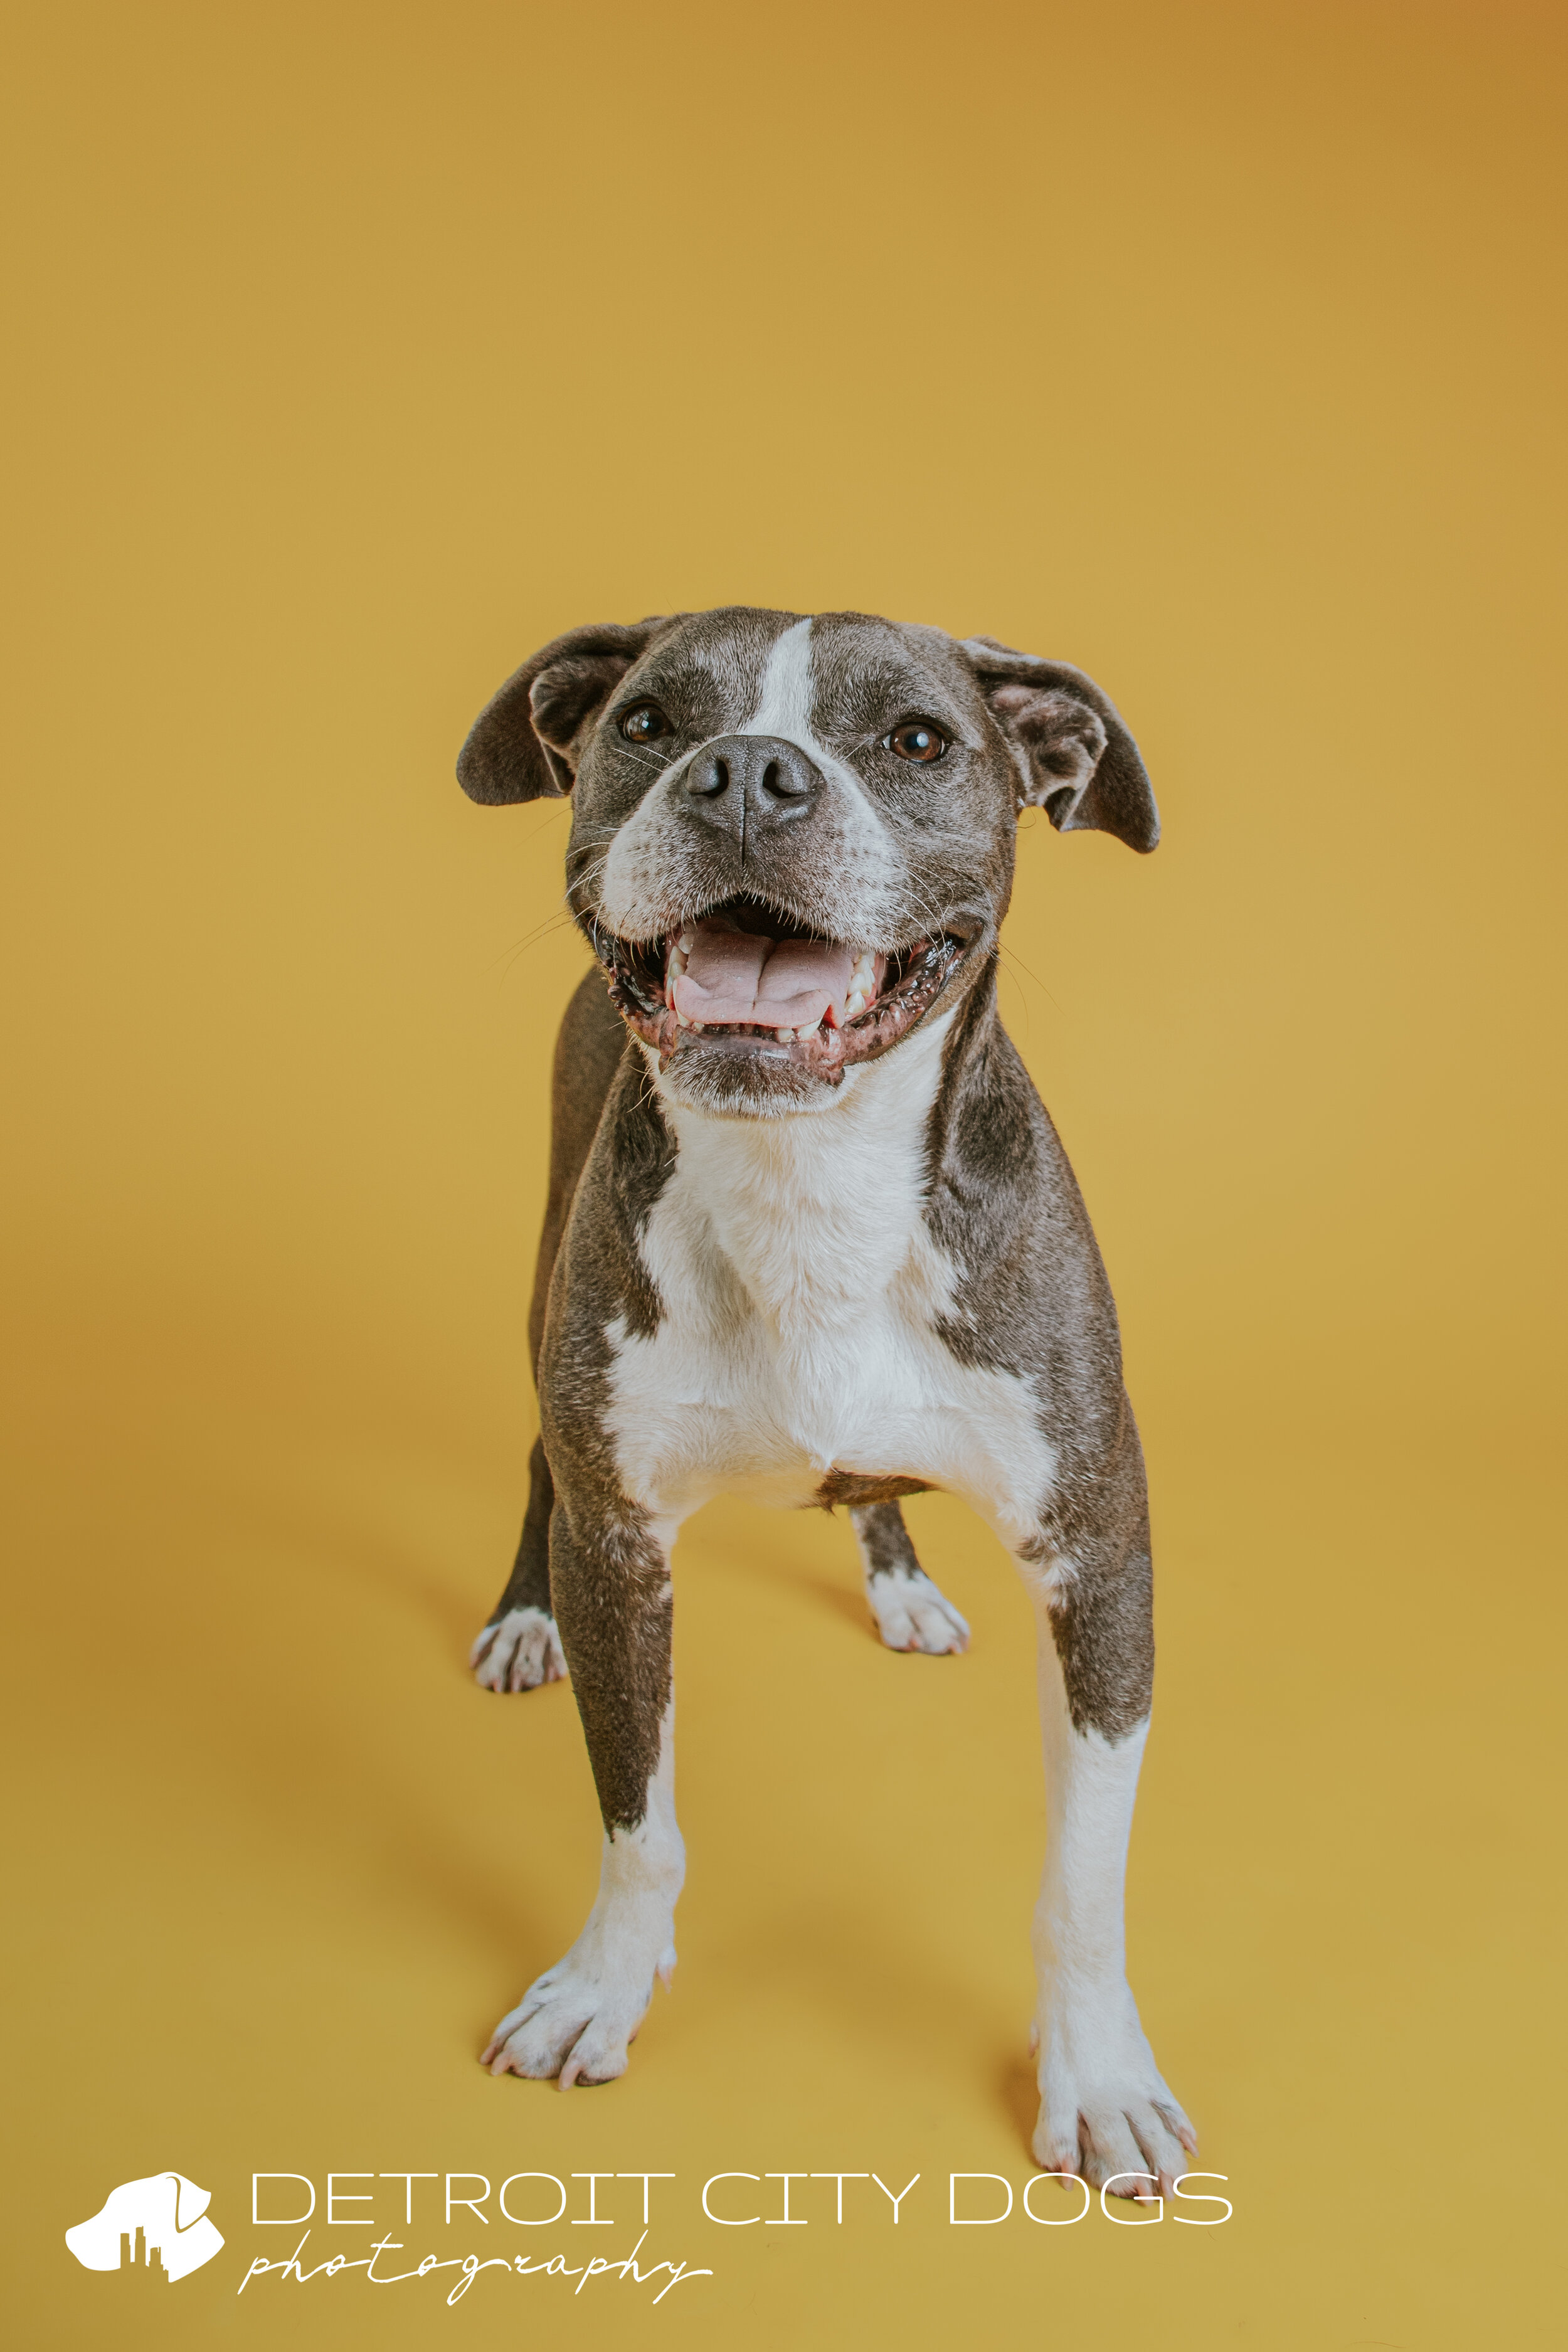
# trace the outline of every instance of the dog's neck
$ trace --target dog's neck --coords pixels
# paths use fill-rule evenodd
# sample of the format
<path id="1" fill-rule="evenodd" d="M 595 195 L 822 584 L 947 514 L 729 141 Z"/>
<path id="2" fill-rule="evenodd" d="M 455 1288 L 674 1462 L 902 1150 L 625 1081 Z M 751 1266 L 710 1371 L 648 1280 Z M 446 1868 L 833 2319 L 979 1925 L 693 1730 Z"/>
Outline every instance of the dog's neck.
<path id="1" fill-rule="evenodd" d="M 850 1324 L 899 1279 L 925 1243 L 921 1211 L 927 1186 L 931 1116 L 942 1078 L 943 1049 L 951 1014 L 922 1027 L 884 1057 L 847 1074 L 842 1093 L 827 1110 L 764 1118 L 721 1118 L 660 1096 L 660 1108 L 678 1142 L 679 1187 L 707 1218 L 713 1238 L 753 1303 L 786 1343 Z"/>

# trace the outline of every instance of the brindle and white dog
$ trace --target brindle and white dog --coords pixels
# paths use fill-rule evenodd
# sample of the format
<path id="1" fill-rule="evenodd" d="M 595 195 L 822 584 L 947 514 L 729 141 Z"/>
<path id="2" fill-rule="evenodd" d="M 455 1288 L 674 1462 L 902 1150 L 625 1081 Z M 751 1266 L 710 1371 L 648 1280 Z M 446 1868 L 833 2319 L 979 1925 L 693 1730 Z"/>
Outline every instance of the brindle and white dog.
<path id="1" fill-rule="evenodd" d="M 673 1801 L 670 1550 L 681 1521 L 721 1489 L 781 1507 L 848 1506 L 883 1641 L 930 1654 L 963 1649 L 965 1622 L 918 1566 L 897 1498 L 934 1486 L 967 1496 L 1011 1551 L 1037 1608 L 1050 1840 L 1036 1918 L 1040 2166 L 1170 2189 L 1194 2136 L 1154 2063 L 1124 1971 L 1124 1861 L 1152 1694 L 1151 1562 L 1142 1453 L 1121 1380 L 1117 1318 L 1087 1215 L 1055 1130 L 997 1015 L 994 962 L 1022 807 L 1042 803 L 1058 829 L 1102 828 L 1142 852 L 1158 840 L 1157 809 L 1135 744 L 1110 701 L 1079 670 L 997 645 L 868 616 L 732 609 L 572 631 L 519 669 L 475 722 L 458 771 L 471 797 L 493 804 L 571 793 L 568 904 L 598 958 L 567 1010 L 555 1058 L 552 1176 L 530 1326 L 542 1426 L 515 1570 L 473 1654 L 481 1684 L 517 1692 L 572 1673 L 605 1830 L 598 1897 L 577 1943 L 500 2022 L 483 2056 L 493 2073 L 599 2082 L 622 2073 L 657 1977 L 668 1977 L 685 1859 Z"/>

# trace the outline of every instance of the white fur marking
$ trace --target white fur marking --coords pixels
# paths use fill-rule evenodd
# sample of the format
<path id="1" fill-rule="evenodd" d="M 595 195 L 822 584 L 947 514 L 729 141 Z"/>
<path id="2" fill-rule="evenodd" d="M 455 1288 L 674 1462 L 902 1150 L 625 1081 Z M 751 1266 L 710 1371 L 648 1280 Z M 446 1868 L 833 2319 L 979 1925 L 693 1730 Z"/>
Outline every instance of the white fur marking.
<path id="1" fill-rule="evenodd" d="M 1191 2125 L 1159 2073 L 1125 1975 L 1123 1892 L 1128 1842 L 1147 1721 L 1118 1741 L 1073 1728 L 1049 1616 L 1036 1571 L 1025 1566 L 1026 1581 L 1037 1592 L 1040 1699 L 1047 1777 L 1048 1846 L 1033 1928 L 1039 2000 L 1037 2023 L 1041 2106 L 1033 2151 L 1043 2168 L 1075 2172 L 1097 2187 L 1126 2172 L 1152 2174 L 1167 2194 L 1196 2142 Z"/>
<path id="2" fill-rule="evenodd" d="M 925 1134 L 950 1014 L 921 1026 L 884 1057 L 848 1068 L 839 1092 L 816 1115 L 768 1120 L 710 1117 L 665 1096 L 663 1110 L 679 1142 L 678 1164 L 649 1219 L 640 1250 L 663 1302 L 663 1319 L 649 1339 L 612 1324 L 609 1426 L 626 1492 L 655 1514 L 682 1519 L 711 1495 L 729 1490 L 787 1507 L 810 1502 L 828 1470 L 915 1477 L 966 1495 L 1014 1549 L 1033 1537 L 1055 1468 L 1029 1383 L 1015 1375 L 963 1367 L 932 1328 L 952 1307 L 954 1269 L 933 1244 L 921 1216 Z"/>
<path id="3" fill-rule="evenodd" d="M 839 759 L 819 738 L 812 725 L 815 683 L 812 656 L 813 620 L 808 617 L 786 628 L 772 647 L 762 682 L 758 704 L 741 733 L 779 737 L 799 745 L 844 796 L 844 814 L 858 862 L 864 860 L 882 875 L 891 874 L 891 847 L 887 832 L 854 769 Z"/>
<path id="4" fill-rule="evenodd" d="M 509 1611 L 496 1625 L 484 1627 L 470 1648 L 469 1663 L 479 1685 L 499 1692 L 519 1692 L 565 1677 L 568 1669 L 553 1619 L 532 1606 Z"/>
<path id="5" fill-rule="evenodd" d="M 741 733 L 787 738 L 817 756 L 826 756 L 814 739 L 811 727 L 813 680 L 810 641 L 813 624 L 809 617 L 791 625 L 776 639 L 771 650 L 762 681 L 758 703 L 745 725 L 735 731 Z"/>
<path id="6" fill-rule="evenodd" d="M 937 1655 L 961 1654 L 968 1648 L 970 1631 L 967 1622 L 924 1571 L 901 1569 L 876 1571 L 866 1564 L 866 1591 L 883 1644 L 896 1651 Z"/>

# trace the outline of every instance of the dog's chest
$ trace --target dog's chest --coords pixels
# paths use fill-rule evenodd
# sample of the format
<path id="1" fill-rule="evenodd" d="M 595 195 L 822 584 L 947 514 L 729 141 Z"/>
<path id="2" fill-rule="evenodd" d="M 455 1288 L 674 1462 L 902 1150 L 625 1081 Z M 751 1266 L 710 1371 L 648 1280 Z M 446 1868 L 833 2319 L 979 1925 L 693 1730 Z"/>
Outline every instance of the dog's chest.
<path id="1" fill-rule="evenodd" d="M 716 1120 L 677 1111 L 678 1162 L 641 1238 L 642 1254 L 664 1306 L 658 1329 L 647 1339 L 612 1328 L 611 1426 L 626 1489 L 662 1518 L 679 1519 L 721 1489 L 789 1507 L 811 1503 L 830 1473 L 915 1479 L 967 1493 L 1012 1541 L 1031 1532 L 1050 1481 L 1051 1457 L 1027 1384 L 1013 1375 L 965 1368 L 940 1337 L 939 1323 L 952 1308 L 953 1270 L 932 1244 L 922 1216 L 926 1123 L 940 1067 L 940 1035 L 869 1066 L 852 1094 L 826 1114 L 769 1121 Z"/>

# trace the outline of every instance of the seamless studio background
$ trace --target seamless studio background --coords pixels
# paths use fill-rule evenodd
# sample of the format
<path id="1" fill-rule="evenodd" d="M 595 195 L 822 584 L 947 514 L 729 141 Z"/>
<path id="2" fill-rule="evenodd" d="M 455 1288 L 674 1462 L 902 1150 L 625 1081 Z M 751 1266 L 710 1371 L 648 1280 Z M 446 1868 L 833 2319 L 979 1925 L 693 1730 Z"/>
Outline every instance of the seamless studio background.
<path id="1" fill-rule="evenodd" d="M 1026 1607 L 994 1544 L 955 1503 L 915 1504 L 915 1534 L 976 1633 L 962 1662 L 892 1658 L 869 1639 L 846 1525 L 715 1506 L 686 1533 L 677 1568 L 683 1820 L 692 1858 L 675 1994 L 658 1999 L 625 2082 L 591 2098 L 484 2077 L 473 2057 L 495 2017 L 576 1932 L 596 1868 L 594 1800 L 568 1691 L 498 1702 L 463 1667 L 510 1555 L 533 1422 L 523 1344 L 555 1020 L 586 959 L 559 914 L 563 811 L 472 808 L 451 779 L 468 722 L 517 660 L 573 624 L 731 601 L 884 611 L 1073 659 L 1113 694 L 1142 743 L 1167 822 L 1156 857 L 1029 826 L 1005 941 L 1004 1010 L 1075 1159 L 1116 1286 L 1154 1496 L 1161 1671 L 1130 1877 L 1131 1971 L 1155 2047 L 1237 2210 L 1225 2229 L 671 2231 L 715 2274 L 659 2306 L 563 2299 L 548 2323 L 563 2341 L 942 2346 L 1043 2327 L 1120 2347 L 1543 2344 L 1561 2001 L 1553 1779 L 1563 1628 L 1558 1466 L 1561 831 L 1562 12 L 1508 5 L 842 6 L 151 5 L 25 8 L 10 32 L 7 740 L 9 1563 L 11 2298 L 30 2347 L 500 2340 L 545 2319 L 511 2300 L 237 2299 L 228 2254 L 155 2304 L 73 2265 L 61 2237 L 119 2182 L 170 2163 L 205 2185 L 235 2248 L 255 2167 L 812 2168 L 1028 2173 L 1027 1929 L 1043 1822 Z"/>

